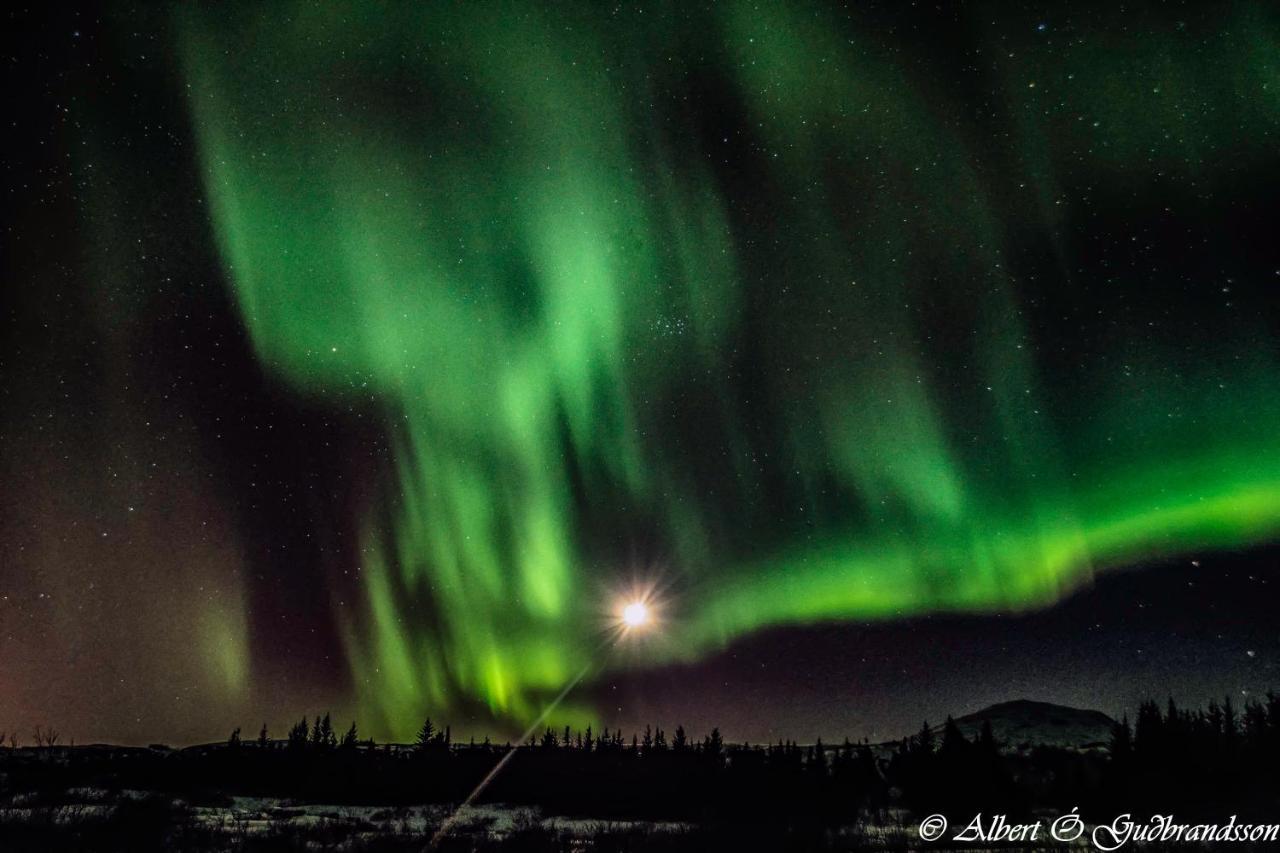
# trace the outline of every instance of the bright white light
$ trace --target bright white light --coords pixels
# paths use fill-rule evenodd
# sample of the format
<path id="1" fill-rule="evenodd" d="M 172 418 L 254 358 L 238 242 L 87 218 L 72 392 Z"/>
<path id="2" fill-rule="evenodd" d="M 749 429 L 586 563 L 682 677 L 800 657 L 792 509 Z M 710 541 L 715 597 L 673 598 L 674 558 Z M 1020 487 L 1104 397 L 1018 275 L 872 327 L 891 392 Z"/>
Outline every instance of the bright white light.
<path id="1" fill-rule="evenodd" d="M 639 627 L 645 624 L 649 618 L 648 608 L 641 602 L 634 602 L 627 605 L 624 609 L 622 615 L 623 621 L 626 626 L 633 628 Z"/>

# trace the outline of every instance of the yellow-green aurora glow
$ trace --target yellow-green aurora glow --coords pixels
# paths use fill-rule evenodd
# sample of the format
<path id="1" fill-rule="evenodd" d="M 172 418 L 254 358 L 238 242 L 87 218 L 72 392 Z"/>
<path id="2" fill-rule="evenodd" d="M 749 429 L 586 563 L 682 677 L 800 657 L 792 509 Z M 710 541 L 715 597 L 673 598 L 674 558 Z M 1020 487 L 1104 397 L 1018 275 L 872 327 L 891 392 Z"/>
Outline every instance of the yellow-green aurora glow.
<path id="1" fill-rule="evenodd" d="M 1260 312 L 1158 293 L 1179 270 L 1107 266 L 1070 225 L 1090 218 L 1095 197 L 1148 200 L 1165 174 L 1192 175 L 1203 188 L 1273 159 L 1280 102 L 1277 29 L 1248 7 L 1237 8 L 1230 35 L 1202 34 L 1188 53 L 1174 30 L 1141 39 L 1120 28 L 1084 34 L 1073 51 L 1037 54 L 1031 24 L 1011 40 L 974 24 L 990 50 L 972 60 L 1002 86 L 1004 104 L 959 98 L 926 62 L 805 4 L 737 4 L 652 15 L 513 5 L 283 5 L 179 14 L 187 88 L 219 249 L 260 362 L 303 394 L 380 411 L 396 445 L 395 463 L 362 521 L 362 603 L 339 614 L 361 724 L 407 737 L 427 710 L 480 706 L 509 723 L 531 720 L 594 650 L 612 582 L 653 565 L 680 589 L 652 661 L 699 655 L 765 626 L 958 610 L 993 611 L 1048 605 L 1101 569 L 1192 549 L 1262 543 L 1280 530 L 1280 362 Z M 1208 275 L 1175 286 L 1218 294 L 1225 282 Z M 1179 312 L 1196 311 L 1199 340 L 1178 333 Z M 1196 199 L 1170 190 L 1164 204 L 1192 208 Z"/>

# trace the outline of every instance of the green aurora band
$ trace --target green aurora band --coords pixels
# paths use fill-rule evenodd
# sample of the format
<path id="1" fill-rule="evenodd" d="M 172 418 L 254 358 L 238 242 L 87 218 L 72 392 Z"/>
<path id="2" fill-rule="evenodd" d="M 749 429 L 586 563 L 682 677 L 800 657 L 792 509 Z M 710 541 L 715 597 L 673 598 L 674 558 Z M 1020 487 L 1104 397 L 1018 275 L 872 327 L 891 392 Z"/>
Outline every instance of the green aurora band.
<path id="1" fill-rule="evenodd" d="M 769 625 L 906 616 L 940 610 L 999 611 L 1048 605 L 1104 568 L 1186 551 L 1263 542 L 1280 530 L 1280 364 L 1262 306 L 1202 299 L 1189 308 L 1159 293 L 1174 271 L 1126 267 L 1104 279 L 1073 230 L 1103 197 L 1137 215 L 1198 200 L 1160 178 L 1170 174 L 1208 189 L 1274 163 L 1280 116 L 1280 41 L 1270 13 L 1240 6 L 1229 34 L 1185 34 L 1156 20 L 1142 38 L 1123 28 L 1080 35 L 1070 52 L 1037 53 L 1034 21 L 1012 35 L 974 23 L 985 74 L 1001 82 L 1006 103 L 978 109 L 951 89 L 946 66 L 910 61 L 885 39 L 803 5 L 741 4 L 664 15 L 508 6 L 295 6 L 206 14 L 185 7 L 179 18 L 188 89 L 219 248 L 260 361 L 306 395 L 383 414 L 397 452 L 362 526 L 363 603 L 339 613 L 362 725 L 405 737 L 427 711 L 485 708 L 495 721 L 526 722 L 590 659 L 617 582 L 654 570 L 679 590 L 647 663 L 693 658 Z M 1188 342 L 1177 327 L 1193 310 L 1202 338 Z M 1204 275 L 1203 292 L 1216 296 L 1223 281 Z M 567 707 L 560 718 L 582 720 L 591 709 Z"/>

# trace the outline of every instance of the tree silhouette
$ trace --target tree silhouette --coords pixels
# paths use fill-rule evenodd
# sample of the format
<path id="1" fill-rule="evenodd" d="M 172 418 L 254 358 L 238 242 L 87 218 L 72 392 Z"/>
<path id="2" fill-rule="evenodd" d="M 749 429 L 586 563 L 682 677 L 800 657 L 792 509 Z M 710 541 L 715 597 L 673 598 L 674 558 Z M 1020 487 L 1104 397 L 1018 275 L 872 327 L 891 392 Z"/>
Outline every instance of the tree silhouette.
<path id="1" fill-rule="evenodd" d="M 1223 714 L 1223 748 L 1229 757 L 1235 752 L 1239 734 L 1237 717 L 1231 700 L 1229 696 L 1224 697 Z"/>
<path id="2" fill-rule="evenodd" d="M 951 755 L 959 755 L 964 753 L 969 745 L 953 718 L 949 714 L 944 725 L 942 741 L 939 750 L 940 754 Z"/>
<path id="3" fill-rule="evenodd" d="M 723 742 L 722 737 L 718 728 L 713 728 L 711 733 L 705 739 L 703 745 L 703 753 L 710 758 L 717 760 L 720 758 L 723 752 Z"/>
<path id="4" fill-rule="evenodd" d="M 926 754 L 931 754 L 934 750 L 934 740 L 932 731 L 927 721 L 925 721 L 922 726 L 921 730 L 918 734 L 915 741 L 915 749 L 921 753 Z"/>
<path id="5" fill-rule="evenodd" d="M 725 742 L 718 728 L 696 741 L 677 725 L 669 746 L 663 728 L 650 724 L 628 738 L 621 729 L 575 733 L 549 727 L 529 737 L 533 750 L 520 750 L 486 795 L 492 800 L 572 813 L 697 821 L 702 816 L 735 824 L 762 822 L 821 834 L 873 815 L 883 818 L 893 810 L 971 818 L 977 812 L 1023 815 L 1064 802 L 1081 803 L 1083 813 L 1103 814 L 1121 809 L 1177 808 L 1192 815 L 1248 796 L 1259 803 L 1280 796 L 1280 699 L 1269 693 L 1265 700 L 1218 698 L 1203 709 L 1144 701 L 1137 711 L 1138 726 L 1130 728 L 1128 714 L 1111 727 L 1109 748 L 1066 749 L 1045 745 L 1003 753 L 987 720 L 971 743 L 952 717 L 935 731 L 926 724 L 887 757 L 846 738 L 840 749 L 828 749 L 820 738 L 804 748 L 785 738 L 767 747 Z M 422 760 L 407 760 L 403 750 L 362 748 L 355 720 L 340 739 L 334 736 L 330 714 L 295 722 L 288 734 L 288 750 L 243 750 L 238 727 L 220 749 L 202 749 L 153 766 L 163 753 L 138 759 L 145 778 L 177 773 L 177 787 L 202 787 L 253 796 L 277 796 L 329 802 L 459 802 L 510 752 L 493 748 L 488 738 L 453 750 L 450 729 L 425 720 L 417 738 Z M 72 752 L 67 768 L 82 763 L 87 771 L 58 770 L 65 762 L 48 762 L 52 772 L 100 772 L 97 756 L 81 759 Z M 42 726 L 36 732 L 38 747 L 58 743 L 57 732 Z M 263 723 L 257 743 L 271 745 Z M 828 849 L 805 842 L 793 849 Z"/>
<path id="6" fill-rule="evenodd" d="M 1110 743 L 1110 755 L 1114 761 L 1128 761 L 1133 751 L 1133 737 L 1127 714 L 1125 714 L 1120 722 L 1116 723 L 1112 729 Z"/>
<path id="7" fill-rule="evenodd" d="M 287 742 L 288 748 L 293 751 L 299 751 L 305 749 L 308 743 L 310 730 L 308 724 L 307 719 L 305 716 L 290 729 Z"/>
<path id="8" fill-rule="evenodd" d="M 1133 739 L 1136 752 L 1147 755 L 1154 755 L 1160 752 L 1163 746 L 1165 724 L 1158 708 L 1154 701 L 1146 700 L 1140 704 L 1135 722 Z"/>
<path id="9" fill-rule="evenodd" d="M 38 725 L 34 728 L 33 737 L 34 742 L 37 747 L 50 748 L 54 747 L 57 743 L 60 737 L 60 733 L 56 730 L 49 726 L 42 727 Z"/>
<path id="10" fill-rule="evenodd" d="M 820 737 L 815 742 L 810 770 L 816 775 L 820 777 L 825 777 L 827 773 L 828 765 L 826 750 Z"/>
<path id="11" fill-rule="evenodd" d="M 996 740 L 989 720 L 984 720 L 978 737 L 977 744 L 981 753 L 988 756 L 998 756 L 999 752 L 999 746 Z"/>
<path id="12" fill-rule="evenodd" d="M 434 742 L 435 738 L 436 730 L 429 716 L 425 720 L 417 735 L 416 742 L 416 746 L 421 750 L 428 748 Z"/>

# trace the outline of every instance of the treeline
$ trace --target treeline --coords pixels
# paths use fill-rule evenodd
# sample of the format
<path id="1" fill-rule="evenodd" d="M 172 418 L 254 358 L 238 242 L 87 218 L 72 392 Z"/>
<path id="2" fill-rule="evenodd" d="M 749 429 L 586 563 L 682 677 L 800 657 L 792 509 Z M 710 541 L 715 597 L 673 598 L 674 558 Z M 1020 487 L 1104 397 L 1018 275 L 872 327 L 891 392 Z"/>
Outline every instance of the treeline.
<path id="1" fill-rule="evenodd" d="M 1280 763 L 1280 698 L 1270 692 L 1262 700 L 1248 699 L 1239 711 L 1229 696 L 1202 709 L 1181 709 L 1171 697 L 1162 708 L 1153 700 L 1141 703 L 1132 728 L 1127 717 L 1115 726 L 1110 745 L 1110 759 L 1104 784 L 1106 797 L 1116 802 L 1132 804 L 1135 809 L 1148 809 L 1154 806 L 1214 808 L 1225 803 L 1275 802 Z"/>
<path id="2" fill-rule="evenodd" d="M 637 733 L 546 728 L 523 743 L 455 742 L 450 727 L 425 720 L 413 744 L 377 744 L 361 736 L 354 721 L 339 735 L 329 714 L 299 720 L 278 740 L 263 726 L 255 738 L 244 739 L 237 729 L 224 744 L 178 750 L 60 750 L 57 762 L 40 759 L 41 750 L 4 750 L 27 764 L 8 778 L 51 788 L 109 784 L 120 788 L 174 792 L 192 800 L 231 795 L 277 797 L 338 804 L 400 805 L 459 802 L 468 797 L 506 755 L 511 759 L 484 792 L 479 801 L 539 806 L 551 813 L 602 817 L 770 822 L 801 832 L 883 815 L 889 807 L 970 817 L 978 811 L 1018 816 L 1040 809 L 1061 810 L 1079 806 L 1084 814 L 1111 818 L 1120 813 L 1265 814 L 1280 794 L 1280 700 L 1269 694 L 1264 701 L 1248 701 L 1240 711 L 1229 699 L 1193 711 L 1144 701 L 1132 726 L 1126 718 L 1115 726 L 1109 751 L 1037 747 L 1026 753 L 1003 750 L 988 724 L 970 740 L 951 719 L 892 745 L 845 742 L 838 746 L 781 741 L 771 745 L 727 744 L 717 728 L 701 736 L 649 726 Z"/>
<path id="3" fill-rule="evenodd" d="M 938 737 L 926 721 L 918 734 L 899 743 L 885 769 L 885 778 L 903 805 L 920 814 L 944 813 L 957 816 L 971 816 L 980 811 L 1018 816 L 1032 806 L 1032 792 L 1020 789 L 1014 779 L 1015 765 L 1003 755 L 989 723 L 985 723 L 973 741 L 966 739 L 953 719 L 948 717 Z"/>
<path id="4" fill-rule="evenodd" d="M 681 725 L 670 733 L 656 726 L 625 735 L 621 730 L 546 728 L 523 743 L 453 742 L 450 728 L 425 720 L 413 744 L 379 744 L 360 738 L 354 722 L 339 739 L 328 715 L 295 722 L 284 740 L 273 740 L 264 725 L 255 741 L 245 741 L 237 729 L 222 749 L 205 749 L 193 758 L 201 782 L 229 793 L 306 798 L 330 802 L 405 803 L 462 801 L 510 749 L 516 753 L 479 801 L 539 806 L 559 814 L 692 820 L 775 817 L 788 825 L 799 819 L 816 826 L 855 818 L 867 808 L 881 809 L 888 804 L 888 790 L 870 745 L 846 743 L 833 749 L 819 742 L 806 747 L 785 740 L 769 746 L 727 744 L 717 728 L 699 738 L 690 736 Z"/>
<path id="5" fill-rule="evenodd" d="M 960 813 L 997 807 L 1009 815 L 1027 810 L 1035 797 L 1015 784 L 1013 757 L 1003 755 L 989 724 L 970 742 L 949 717 L 938 735 L 926 722 L 918 735 L 903 740 L 891 751 L 847 740 L 836 748 L 819 741 L 806 747 L 785 739 L 770 745 L 726 744 L 718 728 L 698 739 L 679 726 L 669 735 L 662 727 L 646 726 L 643 732 L 545 727 L 541 734 L 531 735 L 481 799 L 535 804 L 567 813 L 683 818 L 775 814 L 787 822 L 802 818 L 820 823 L 839 822 L 901 804 L 918 811 Z M 296 722 L 285 741 L 271 741 L 264 726 L 257 745 L 280 759 L 255 768 L 253 778 L 270 780 L 272 766 L 311 781 L 324 780 L 325 756 L 334 753 L 378 765 L 377 776 L 383 781 L 413 776 L 412 790 L 445 799 L 462 799 L 512 744 L 454 743 L 448 726 L 441 728 L 427 718 L 412 745 L 392 745 L 359 740 L 355 723 L 337 740 L 329 716 Z M 244 745 L 237 730 L 230 739 L 231 753 Z"/>
<path id="6" fill-rule="evenodd" d="M 901 741 L 885 765 L 885 775 L 896 800 L 919 814 L 940 812 L 957 816 L 979 813 L 1026 814 L 1037 808 L 1064 809 L 1079 806 L 1084 814 L 1103 817 L 1126 813 L 1146 814 L 1175 812 L 1186 817 L 1237 813 L 1266 817 L 1280 794 L 1280 698 L 1270 692 L 1262 699 L 1248 699 L 1239 711 L 1229 696 L 1199 709 L 1183 709 L 1170 697 L 1162 708 L 1154 699 L 1141 702 L 1133 725 L 1126 716 L 1114 726 L 1107 751 L 1077 751 L 1041 745 L 1024 754 L 1003 753 L 987 725 L 970 743 L 949 718 L 939 735 L 926 724 L 916 736 Z"/>
<path id="7" fill-rule="evenodd" d="M 345 734 L 339 740 L 332 725 L 331 715 L 327 713 L 322 717 L 316 717 L 313 725 L 309 724 L 305 716 L 291 727 L 285 744 L 290 750 L 298 751 L 309 749 L 319 751 L 341 748 L 346 749 L 353 749 L 361 744 L 354 720 Z M 256 746 L 263 749 L 271 748 L 276 745 L 270 738 L 268 727 L 264 722 L 256 740 Z M 228 748 L 237 749 L 244 745 L 239 727 L 231 733 L 227 744 Z M 372 740 L 364 741 L 365 746 L 373 746 Z"/>

